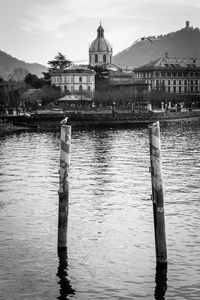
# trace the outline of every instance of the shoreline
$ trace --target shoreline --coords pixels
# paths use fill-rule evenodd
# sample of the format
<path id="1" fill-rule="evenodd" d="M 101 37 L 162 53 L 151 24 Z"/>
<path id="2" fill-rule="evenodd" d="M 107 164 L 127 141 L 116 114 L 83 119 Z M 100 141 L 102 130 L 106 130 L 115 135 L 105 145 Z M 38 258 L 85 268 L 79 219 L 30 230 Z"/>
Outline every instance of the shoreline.
<path id="1" fill-rule="evenodd" d="M 98 127 L 102 128 L 115 127 L 130 127 L 147 126 L 157 121 L 159 121 L 161 125 L 164 124 L 179 122 L 200 122 L 200 110 L 195 111 L 177 112 L 165 113 L 167 112 L 148 112 L 136 113 L 120 111 L 114 114 L 111 112 L 104 111 L 99 112 L 93 111 L 83 111 L 65 112 L 62 114 L 53 114 L 49 113 L 43 114 L 32 114 L 30 118 L 24 115 L 14 116 L 9 116 L 1 117 L 0 130 L 0 134 L 6 133 L 10 133 L 24 130 L 47 129 L 60 128 L 60 123 L 63 118 L 68 117 L 68 124 L 76 128 L 81 128 Z"/>

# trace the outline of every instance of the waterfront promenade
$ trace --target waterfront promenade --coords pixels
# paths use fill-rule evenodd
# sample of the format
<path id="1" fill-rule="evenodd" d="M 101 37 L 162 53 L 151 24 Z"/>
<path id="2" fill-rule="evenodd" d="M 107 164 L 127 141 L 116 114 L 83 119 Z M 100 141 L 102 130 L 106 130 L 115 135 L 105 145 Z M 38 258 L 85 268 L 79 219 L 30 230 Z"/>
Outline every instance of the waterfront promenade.
<path id="1" fill-rule="evenodd" d="M 60 128 L 60 122 L 64 117 L 68 117 L 68 123 L 75 127 L 82 127 L 84 128 L 93 126 L 94 127 L 123 127 L 146 126 L 154 122 L 158 121 L 163 124 L 174 122 L 200 122 L 200 110 L 173 112 L 162 112 L 161 110 L 147 111 L 143 111 L 119 110 L 113 111 L 108 109 L 106 110 L 78 110 L 68 111 L 62 110 L 58 111 L 46 110 L 34 113 L 27 114 L 13 115 L 5 115 L 0 118 L 0 132 L 6 132 L 27 129 L 32 129 L 36 128 L 39 129 Z"/>

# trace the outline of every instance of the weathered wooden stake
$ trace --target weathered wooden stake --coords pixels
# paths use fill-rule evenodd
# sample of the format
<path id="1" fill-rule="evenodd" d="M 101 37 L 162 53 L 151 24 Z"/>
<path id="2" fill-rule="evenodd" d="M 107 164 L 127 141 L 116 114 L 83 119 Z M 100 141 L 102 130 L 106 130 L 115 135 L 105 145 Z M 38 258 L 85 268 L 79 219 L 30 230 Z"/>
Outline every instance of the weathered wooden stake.
<path id="1" fill-rule="evenodd" d="M 60 158 L 60 166 L 59 189 L 59 200 L 58 223 L 58 251 L 66 250 L 67 248 L 67 234 L 68 218 L 69 186 L 69 179 L 68 181 L 69 175 L 70 154 L 71 134 L 71 126 L 67 125 L 62 125 L 61 128 L 61 135 Z"/>
<path id="2" fill-rule="evenodd" d="M 162 175 L 161 158 L 161 154 L 160 131 L 160 127 L 159 122 L 157 122 L 149 126 L 150 152 L 151 171 L 152 191 L 153 208 L 154 220 L 155 241 L 156 253 L 156 258 L 157 264 L 167 264 L 167 252 L 166 245 L 165 224 L 164 207 L 163 184 Z"/>

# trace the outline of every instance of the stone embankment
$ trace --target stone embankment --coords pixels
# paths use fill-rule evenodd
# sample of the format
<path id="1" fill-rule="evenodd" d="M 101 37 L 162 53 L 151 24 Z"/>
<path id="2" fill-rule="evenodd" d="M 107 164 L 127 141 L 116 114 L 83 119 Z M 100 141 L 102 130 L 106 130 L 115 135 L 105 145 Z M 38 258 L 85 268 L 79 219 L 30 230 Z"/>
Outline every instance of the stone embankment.
<path id="1" fill-rule="evenodd" d="M 138 126 L 147 126 L 147 125 L 157 121 L 160 121 L 161 124 L 165 123 L 178 122 L 200 122 L 200 110 L 187 111 L 183 112 L 171 112 L 151 111 L 145 112 L 117 111 L 113 111 L 110 110 L 106 111 L 63 111 L 63 113 L 55 114 L 50 113 L 25 115 L 15 116 L 5 116 L 0 118 L 0 132 L 9 132 L 26 129 L 32 129 L 36 128 L 43 129 L 47 129 L 60 128 L 60 123 L 67 115 L 68 119 L 68 123 L 75 127 L 88 127 L 92 126 L 99 127 L 120 127 L 127 126 L 131 127 Z"/>

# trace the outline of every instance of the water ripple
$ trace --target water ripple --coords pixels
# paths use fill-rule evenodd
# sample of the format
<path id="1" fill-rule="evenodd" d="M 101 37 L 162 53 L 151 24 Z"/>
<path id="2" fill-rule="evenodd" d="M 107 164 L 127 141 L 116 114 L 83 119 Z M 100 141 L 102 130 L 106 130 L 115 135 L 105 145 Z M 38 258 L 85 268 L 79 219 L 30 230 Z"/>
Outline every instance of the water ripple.
<path id="1" fill-rule="evenodd" d="M 199 247 L 200 217 L 199 210 L 200 178 L 199 173 L 200 127 L 188 124 L 179 126 L 175 125 L 161 128 L 163 178 L 164 182 L 166 226 L 169 264 L 167 274 L 155 270 L 155 255 L 153 217 L 151 196 L 151 180 L 149 170 L 149 146 L 147 129 L 73 131 L 71 152 L 69 225 L 68 232 L 68 253 L 63 257 L 56 257 L 57 230 L 59 149 L 59 134 L 44 132 L 14 134 L 1 138 L 0 157 L 1 161 L 0 172 L 0 215 L 1 219 L 0 238 L 0 266 L 1 298 L 7 300 L 14 299 L 67 299 L 72 298 L 80 300 L 124 299 L 199 299 L 200 252 Z"/>

